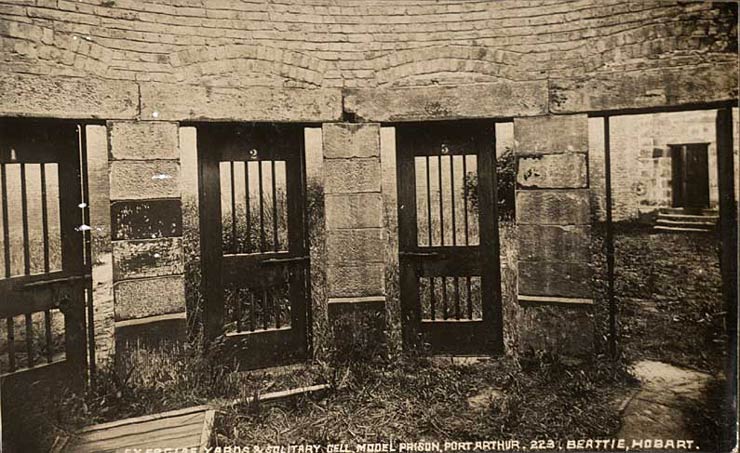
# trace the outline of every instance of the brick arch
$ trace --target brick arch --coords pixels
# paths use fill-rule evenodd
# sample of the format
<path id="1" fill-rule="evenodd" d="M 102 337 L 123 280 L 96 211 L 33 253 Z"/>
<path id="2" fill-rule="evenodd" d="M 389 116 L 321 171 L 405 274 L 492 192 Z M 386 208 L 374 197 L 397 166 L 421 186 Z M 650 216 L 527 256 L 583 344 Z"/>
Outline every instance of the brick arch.
<path id="1" fill-rule="evenodd" d="M 460 77 L 464 77 L 469 80 L 497 80 L 501 79 L 516 80 L 521 72 L 519 68 L 520 53 L 473 45 L 443 45 L 397 51 L 377 58 L 373 62 L 375 68 L 378 85 L 397 85 L 413 83 L 417 79 L 437 78 L 439 82 L 459 82 Z"/>
<path id="2" fill-rule="evenodd" d="M 83 34 L 62 32 L 49 27 L 3 19 L 0 23 L 0 34 L 6 42 L 2 45 L 7 49 L 11 49 L 11 55 L 16 62 L 23 64 L 25 60 L 42 61 L 43 65 L 37 65 L 36 69 L 41 73 L 58 74 L 86 77 L 91 75 L 106 78 L 115 52 L 97 43 L 96 38 Z"/>
<path id="3" fill-rule="evenodd" d="M 313 86 L 317 87 L 323 84 L 324 74 L 329 67 L 328 62 L 303 53 L 261 45 L 249 44 L 232 44 L 219 46 L 198 46 L 170 54 L 170 62 L 175 71 L 177 81 L 199 83 L 207 83 L 211 85 L 291 85 L 308 87 Z"/>

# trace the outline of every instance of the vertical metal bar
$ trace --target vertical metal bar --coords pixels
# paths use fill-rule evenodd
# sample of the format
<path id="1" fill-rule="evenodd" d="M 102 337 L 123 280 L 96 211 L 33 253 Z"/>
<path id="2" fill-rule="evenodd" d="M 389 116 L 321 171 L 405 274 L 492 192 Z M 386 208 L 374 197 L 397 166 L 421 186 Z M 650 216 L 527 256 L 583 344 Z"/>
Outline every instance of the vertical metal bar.
<path id="1" fill-rule="evenodd" d="M 439 197 L 440 219 L 440 231 L 441 245 L 444 246 L 444 224 L 443 201 L 442 174 L 442 157 L 440 154 L 438 157 L 438 171 L 439 193 Z M 445 288 L 446 286 L 446 280 L 445 282 Z"/>
<path id="2" fill-rule="evenodd" d="M 431 301 L 430 299 L 431 313 L 431 319 L 435 321 L 436 315 L 436 306 L 435 283 L 435 277 L 430 277 L 430 293 Z"/>
<path id="3" fill-rule="evenodd" d="M 46 353 L 47 362 L 52 364 L 53 358 L 53 349 L 52 326 L 52 315 L 51 311 L 47 309 L 44 313 L 45 329 Z"/>
<path id="4" fill-rule="evenodd" d="M 431 196 L 430 173 L 430 159 L 428 155 L 426 157 L 426 184 L 427 200 L 428 240 L 428 244 L 430 247 L 433 245 L 432 240 L 433 237 L 432 232 L 432 217 Z M 432 277 L 432 289 L 434 279 Z M 434 316 L 431 317 L 434 319 Z"/>
<path id="5" fill-rule="evenodd" d="M 231 204 L 231 253 L 237 253 L 236 220 L 236 210 L 235 187 L 234 161 L 230 161 L 230 182 Z"/>
<path id="6" fill-rule="evenodd" d="M 275 161 L 271 159 L 271 163 L 272 203 L 272 209 L 273 231 L 273 249 L 276 253 L 279 249 L 278 226 L 277 200 L 276 183 Z"/>
<path id="7" fill-rule="evenodd" d="M 442 291 L 443 301 L 443 319 L 446 320 L 448 319 L 448 307 L 447 286 L 447 277 L 443 275 L 442 280 L 443 283 L 442 286 L 443 293 Z"/>
<path id="8" fill-rule="evenodd" d="M 281 328 L 281 321 L 280 319 L 282 303 L 281 305 L 281 299 L 278 294 L 272 293 L 274 294 L 273 298 L 273 302 L 275 315 L 275 324 L 276 328 Z M 288 283 L 288 294 L 290 294 L 289 281 Z"/>
<path id="9" fill-rule="evenodd" d="M 247 245 L 246 252 L 252 252 L 251 233 L 251 204 L 250 195 L 249 172 L 249 162 L 245 160 L 244 166 L 245 172 L 244 176 L 245 182 L 246 204 Z"/>
<path id="10" fill-rule="evenodd" d="M 255 297 L 253 291 L 249 290 L 250 302 L 250 331 L 254 331 L 256 327 L 256 318 L 255 301 Z"/>
<path id="11" fill-rule="evenodd" d="M 82 224 L 92 226 L 90 221 L 88 171 L 87 164 L 88 160 L 87 155 L 87 138 L 85 125 L 78 125 L 79 146 L 80 190 L 82 205 Z M 90 379 L 94 379 L 96 374 L 96 357 L 93 289 L 93 282 L 91 278 L 85 283 L 84 295 L 86 299 L 88 348 Z M 86 268 L 88 272 L 92 273 L 93 260 L 92 253 L 92 227 L 86 231 L 82 231 L 84 244 L 83 259 Z"/>
<path id="12" fill-rule="evenodd" d="M 725 368 L 726 382 L 725 393 L 728 398 L 736 398 L 737 393 L 738 309 L 738 242 L 737 201 L 735 197 L 735 174 L 734 160 L 733 111 L 730 106 L 718 109 L 716 120 L 717 166 L 717 175 L 719 199 L 720 267 L 722 279 L 722 289 L 726 314 L 725 327 L 727 334 L 727 348 Z M 723 437 L 728 439 L 723 443 L 729 447 L 733 445 L 736 430 L 730 429 Z"/>
<path id="13" fill-rule="evenodd" d="M 459 281 L 459 277 L 453 277 L 454 284 L 455 300 L 455 311 L 456 319 L 460 320 L 460 298 Z"/>
<path id="14" fill-rule="evenodd" d="M 473 318 L 472 296 L 471 293 L 471 277 L 466 275 L 467 302 L 467 307 L 468 319 L 472 320 Z"/>
<path id="15" fill-rule="evenodd" d="M 607 293 L 609 312 L 609 351 L 612 357 L 616 359 L 617 353 L 617 340 L 616 309 L 614 281 L 615 254 L 613 232 L 611 171 L 610 154 L 610 129 L 609 116 L 605 116 L 603 122 L 604 132 L 604 149 L 605 183 L 606 221 L 606 238 L 607 284 Z"/>
<path id="16" fill-rule="evenodd" d="M 22 223 L 23 245 L 24 267 L 24 275 L 30 275 L 30 252 L 28 224 L 27 188 L 25 163 L 20 163 L 20 170 L 21 194 Z"/>
<path id="17" fill-rule="evenodd" d="M 467 163 L 466 165 L 467 155 L 463 153 L 463 175 L 464 197 L 464 223 L 465 245 L 469 245 L 469 231 L 468 208 L 469 190 L 467 180 Z"/>
<path id="18" fill-rule="evenodd" d="M 28 368 L 32 368 L 34 365 L 33 334 L 33 321 L 31 313 L 25 313 L 25 330 L 26 336 L 25 340 L 27 357 L 27 364 Z"/>
<path id="19" fill-rule="evenodd" d="M 263 179 L 262 162 L 258 161 L 259 192 L 260 220 L 260 251 L 263 252 L 265 251 L 265 240 L 264 217 L 264 208 Z"/>
<path id="20" fill-rule="evenodd" d="M 46 174 L 45 168 L 46 164 L 42 163 L 40 166 L 41 192 L 42 228 L 43 240 L 44 273 L 50 273 L 49 244 L 49 239 L 48 216 L 47 208 L 48 203 L 47 199 Z"/>
<path id="21" fill-rule="evenodd" d="M 0 177 L 2 197 L 3 234 L 4 256 L 5 277 L 10 277 L 11 273 L 10 248 L 9 229 L 8 201 L 7 182 L 7 169 L 5 164 L 0 163 Z"/>
<path id="22" fill-rule="evenodd" d="M 262 307 L 263 329 L 267 330 L 268 326 L 268 317 L 267 304 L 268 298 L 267 289 L 263 289 L 262 294 Z"/>
<path id="23" fill-rule="evenodd" d="M 8 349 L 9 364 L 9 368 L 11 372 L 16 371 L 15 343 L 14 322 L 14 317 L 10 317 L 6 319 L 7 325 Z"/>
<path id="24" fill-rule="evenodd" d="M 450 163 L 450 179 L 451 201 L 451 213 L 452 235 L 452 244 L 454 247 L 457 243 L 456 236 L 456 208 L 455 204 L 454 181 L 454 158 L 451 154 L 449 157 Z M 457 282 L 457 279 L 454 280 Z"/>

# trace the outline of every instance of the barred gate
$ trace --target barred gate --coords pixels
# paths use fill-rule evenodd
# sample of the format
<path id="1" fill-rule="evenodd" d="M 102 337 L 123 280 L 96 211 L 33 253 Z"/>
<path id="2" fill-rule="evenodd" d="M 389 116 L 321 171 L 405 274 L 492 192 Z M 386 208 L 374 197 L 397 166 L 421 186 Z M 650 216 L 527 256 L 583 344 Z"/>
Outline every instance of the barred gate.
<path id="1" fill-rule="evenodd" d="M 28 423 L 24 422 L 23 416 L 32 416 L 33 409 L 42 407 L 59 383 L 78 387 L 85 382 L 87 360 L 85 322 L 85 306 L 90 283 L 89 244 L 86 251 L 85 230 L 87 210 L 83 160 L 84 130 L 75 123 L 58 121 L 6 119 L 0 121 L 0 375 L 4 445 L 9 446 L 28 441 Z"/>
<path id="2" fill-rule="evenodd" d="M 210 337 L 224 336 L 227 349 L 243 369 L 271 366 L 304 359 L 308 352 L 308 246 L 305 231 L 305 189 L 303 126 L 269 124 L 247 125 L 210 124 L 198 126 L 198 150 L 200 170 L 200 203 L 202 267 L 204 283 L 206 330 Z"/>
<path id="3" fill-rule="evenodd" d="M 397 124 L 400 275 L 403 335 L 406 347 L 427 349 L 433 353 L 476 354 L 501 353 L 503 349 L 503 329 L 500 286 L 499 244 L 497 219 L 494 123 L 489 121 L 460 121 L 434 124 Z"/>

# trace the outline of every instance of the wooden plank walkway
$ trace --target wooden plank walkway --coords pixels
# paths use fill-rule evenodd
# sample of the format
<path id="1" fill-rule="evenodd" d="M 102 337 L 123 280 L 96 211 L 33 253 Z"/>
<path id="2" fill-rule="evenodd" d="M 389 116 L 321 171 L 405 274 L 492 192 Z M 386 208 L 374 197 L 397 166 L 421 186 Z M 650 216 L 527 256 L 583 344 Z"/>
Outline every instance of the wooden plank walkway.
<path id="1" fill-rule="evenodd" d="M 96 452 L 114 452 L 138 448 L 143 449 L 166 449 L 190 451 L 191 447 L 202 451 L 209 446 L 215 413 L 209 406 L 198 406 L 180 410 L 127 419 L 91 426 L 80 431 L 75 437 L 68 440 L 63 447 L 57 450 L 61 452 L 89 453 Z"/>
<path id="2" fill-rule="evenodd" d="M 178 451 L 190 451 L 194 449 L 202 453 L 210 445 L 216 409 L 212 406 L 197 406 L 184 409 L 116 421 L 90 426 L 81 430 L 73 437 L 61 440 L 52 449 L 52 453 L 74 452 L 79 453 L 115 452 L 155 449 Z M 224 408 L 240 405 L 269 404 L 304 395 L 319 394 L 332 388 L 329 384 L 319 384 L 310 386 L 268 393 L 244 399 L 213 402 L 219 407 Z"/>

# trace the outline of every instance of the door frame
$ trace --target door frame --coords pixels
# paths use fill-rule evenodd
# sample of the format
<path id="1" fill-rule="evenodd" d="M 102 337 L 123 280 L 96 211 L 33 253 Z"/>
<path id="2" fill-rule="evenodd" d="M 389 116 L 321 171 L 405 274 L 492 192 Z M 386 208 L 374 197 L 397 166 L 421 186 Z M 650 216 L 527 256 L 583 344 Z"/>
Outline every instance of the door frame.
<path id="1" fill-rule="evenodd" d="M 197 128 L 197 153 L 198 159 L 201 268 L 203 295 L 203 312 L 204 339 L 208 347 L 215 338 L 224 337 L 224 358 L 238 361 L 240 369 L 249 369 L 280 365 L 306 359 L 311 353 L 311 303 L 309 279 L 309 250 L 306 213 L 306 192 L 304 124 L 252 123 L 206 123 L 192 125 Z M 223 152 L 233 157 L 244 151 L 232 146 L 236 130 L 252 130 L 251 138 L 261 145 L 276 146 L 282 155 L 295 153 L 294 165 L 286 165 L 286 181 L 288 193 L 288 215 L 294 215 L 287 232 L 291 248 L 287 257 L 280 253 L 267 252 L 262 254 L 265 261 L 288 268 L 301 268 L 303 273 L 301 289 L 291 284 L 291 329 L 224 333 L 225 313 L 225 281 L 235 278 L 224 262 L 233 257 L 238 262 L 250 260 L 248 255 L 225 258 L 222 247 L 221 198 L 219 161 Z M 271 142 L 270 132 L 284 132 Z M 250 268 L 264 263 L 251 263 Z"/>
<path id="2" fill-rule="evenodd" d="M 501 294 L 501 280 L 497 193 L 495 121 L 486 119 L 433 122 L 396 123 L 396 147 L 398 200 L 400 295 L 403 341 L 404 349 L 421 351 L 426 341 L 435 352 L 467 355 L 476 354 L 503 354 L 503 314 Z M 479 321 L 459 322 L 454 320 L 426 322 L 422 320 L 418 281 L 422 264 L 431 251 L 454 254 L 454 247 L 418 247 L 416 192 L 416 173 L 414 157 L 418 155 L 415 151 L 421 136 L 433 140 L 444 135 L 473 137 L 477 157 L 480 237 L 478 249 L 480 271 L 483 320 Z M 451 339 L 455 341 L 473 336 L 483 339 L 479 344 L 447 344 Z"/>
<path id="3" fill-rule="evenodd" d="M 670 149 L 672 182 L 671 186 L 672 192 L 672 207 L 691 209 L 705 209 L 710 207 L 711 199 L 710 193 L 711 189 L 709 175 L 709 143 L 705 142 L 691 142 L 693 143 L 671 144 L 667 145 Z M 689 188 L 691 185 L 689 175 L 690 170 L 686 164 L 687 156 L 689 152 L 695 152 L 696 149 L 700 149 L 704 154 L 706 177 L 705 176 L 706 186 L 702 188 L 702 202 L 701 206 L 693 206 L 687 205 L 689 198 Z"/>
<path id="4" fill-rule="evenodd" d="M 25 274 L 9 276 L 7 248 L 0 250 L 0 256 L 4 255 L 6 274 L 0 278 L 0 320 L 5 324 L 7 318 L 25 315 L 28 323 L 30 313 L 41 313 L 58 308 L 64 317 L 64 359 L 48 354 L 35 362 L 30 359 L 26 364 L 16 363 L 14 369 L 0 376 L 4 411 L 15 411 L 30 404 L 33 409 L 43 410 L 43 402 L 53 402 L 52 394 L 62 385 L 75 389 L 81 388 L 86 384 L 88 373 L 88 344 L 86 324 L 86 305 L 90 311 L 88 293 L 92 284 L 90 259 L 84 260 L 90 254 L 89 233 L 84 236 L 78 227 L 89 218 L 85 139 L 85 126 L 92 123 L 68 120 L 24 119 L 8 118 L 0 120 L 0 161 L 4 164 L 57 164 L 59 204 L 59 235 L 61 251 L 61 270 L 51 270 L 48 264 L 49 248 L 48 238 L 44 240 L 44 269 L 42 273 L 31 274 L 28 269 L 30 256 L 28 247 L 24 246 Z M 0 194 L 4 219 L 8 217 L 6 174 L 4 166 Z M 5 436 L 19 435 L 11 417 L 4 417 Z M 49 348 L 51 328 L 49 320 L 43 335 Z M 24 243 L 28 243 L 29 227 L 24 217 L 23 222 Z M 8 244 L 7 225 L 4 221 L 3 226 L 4 244 Z M 42 213 L 43 230 L 48 230 L 47 216 Z M 42 190 L 42 208 L 47 204 L 46 191 Z M 27 195 L 22 194 L 22 208 L 25 213 Z M 10 395 L 24 395 L 24 401 L 17 401 Z M 18 156 L 14 156 L 11 148 L 21 150 Z M 21 178 L 25 178 L 24 167 L 21 167 Z M 23 436 L 21 442 L 34 441 Z M 27 158 L 22 155 L 25 151 L 32 154 Z M 43 183 L 45 173 L 41 171 L 40 176 Z M 21 181 L 22 192 L 26 184 Z M 92 337 L 89 346 L 94 347 Z M 33 416 L 33 411 L 25 415 Z"/>

